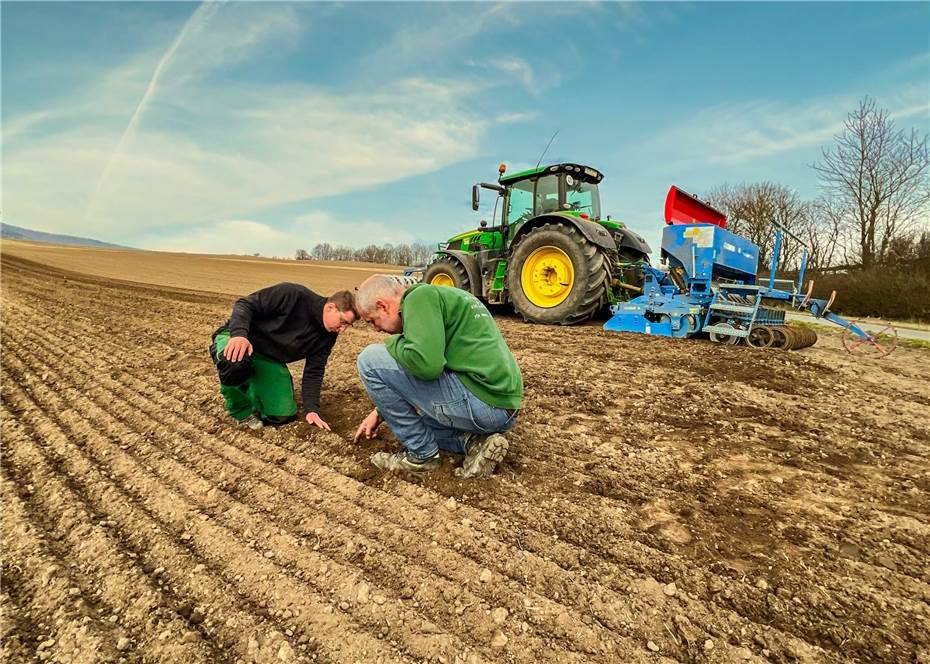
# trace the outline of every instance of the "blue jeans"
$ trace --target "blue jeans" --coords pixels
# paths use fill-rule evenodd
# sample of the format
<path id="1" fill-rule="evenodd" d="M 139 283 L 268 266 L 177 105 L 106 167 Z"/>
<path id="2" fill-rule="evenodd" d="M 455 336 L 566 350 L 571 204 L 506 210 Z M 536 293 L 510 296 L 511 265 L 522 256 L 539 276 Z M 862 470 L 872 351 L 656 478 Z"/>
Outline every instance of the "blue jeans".
<path id="1" fill-rule="evenodd" d="M 368 394 L 381 416 L 413 458 L 420 459 L 432 458 L 440 449 L 456 454 L 465 454 L 465 442 L 469 433 L 485 434 L 508 431 L 514 426 L 517 413 L 488 405 L 472 394 L 461 382 L 454 372 L 446 371 L 436 380 L 428 381 L 417 379 L 396 362 L 383 344 L 374 344 L 366 347 L 358 357 L 357 364 L 359 375 Z"/>

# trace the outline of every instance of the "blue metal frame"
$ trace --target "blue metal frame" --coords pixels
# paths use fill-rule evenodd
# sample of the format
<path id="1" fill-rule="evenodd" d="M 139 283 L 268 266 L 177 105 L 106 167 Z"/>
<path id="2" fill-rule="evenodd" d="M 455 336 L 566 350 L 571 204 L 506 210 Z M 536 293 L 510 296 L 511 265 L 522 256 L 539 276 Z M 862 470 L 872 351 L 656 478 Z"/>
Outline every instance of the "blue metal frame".
<path id="1" fill-rule="evenodd" d="M 804 278 L 808 257 L 807 248 L 803 251 L 798 280 L 789 291 L 775 288 L 776 273 L 782 242 L 782 228 L 777 224 L 768 285 L 757 284 L 758 247 L 749 240 L 715 225 L 698 223 L 665 226 L 660 254 L 668 270 L 644 266 L 643 295 L 611 307 L 613 315 L 604 325 L 604 329 L 621 332 L 633 332 L 672 337 L 689 337 L 702 332 L 716 332 L 732 337 L 747 338 L 754 326 L 785 325 L 785 310 L 765 306 L 766 301 L 787 303 L 796 309 L 809 312 L 816 318 L 824 318 L 868 340 L 874 338 L 854 324 L 829 311 L 832 300 L 814 299 L 798 289 Z"/>

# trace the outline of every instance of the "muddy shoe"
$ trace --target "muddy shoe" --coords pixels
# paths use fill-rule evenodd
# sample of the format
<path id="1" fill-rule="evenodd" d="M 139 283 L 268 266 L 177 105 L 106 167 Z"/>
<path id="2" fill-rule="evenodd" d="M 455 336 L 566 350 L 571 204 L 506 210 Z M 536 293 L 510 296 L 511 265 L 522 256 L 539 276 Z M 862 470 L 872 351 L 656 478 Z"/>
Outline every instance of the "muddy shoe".
<path id="1" fill-rule="evenodd" d="M 248 429 L 254 431 L 262 429 L 264 425 L 260 418 L 253 414 L 243 420 L 239 421 L 238 426 L 239 428 Z"/>
<path id="2" fill-rule="evenodd" d="M 425 460 L 418 460 L 407 455 L 405 451 L 395 453 L 381 452 L 373 454 L 370 458 L 372 465 L 380 469 L 388 471 L 403 471 L 415 474 L 424 474 L 440 468 L 441 463 L 438 453 L 434 456 Z"/>
<path id="3" fill-rule="evenodd" d="M 487 477 L 491 475 L 498 464 L 505 458 L 509 448 L 508 440 L 502 434 L 492 434 L 487 436 L 473 436 L 466 445 L 467 453 L 461 467 L 455 470 L 455 475 L 462 478 Z"/>

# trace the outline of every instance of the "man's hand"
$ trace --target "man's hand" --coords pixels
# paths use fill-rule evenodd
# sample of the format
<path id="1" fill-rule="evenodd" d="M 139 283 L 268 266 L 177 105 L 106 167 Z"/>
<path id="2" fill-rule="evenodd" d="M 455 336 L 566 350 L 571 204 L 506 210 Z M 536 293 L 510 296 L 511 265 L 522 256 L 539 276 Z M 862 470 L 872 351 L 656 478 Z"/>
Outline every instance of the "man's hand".
<path id="1" fill-rule="evenodd" d="M 354 437 L 354 442 L 358 442 L 360 438 L 364 435 L 366 439 L 371 439 L 377 437 L 377 430 L 383 420 L 380 417 L 376 409 L 375 409 L 362 421 L 357 430 Z"/>
<path id="2" fill-rule="evenodd" d="M 246 356 L 251 356 L 253 351 L 251 343 L 246 337 L 231 337 L 224 349 L 223 354 L 226 359 L 233 362 L 237 362 L 241 360 Z"/>
<path id="3" fill-rule="evenodd" d="M 315 412 L 310 412 L 306 414 L 306 420 L 309 424 L 328 431 L 331 431 L 330 425 L 320 418 L 320 416 Z"/>

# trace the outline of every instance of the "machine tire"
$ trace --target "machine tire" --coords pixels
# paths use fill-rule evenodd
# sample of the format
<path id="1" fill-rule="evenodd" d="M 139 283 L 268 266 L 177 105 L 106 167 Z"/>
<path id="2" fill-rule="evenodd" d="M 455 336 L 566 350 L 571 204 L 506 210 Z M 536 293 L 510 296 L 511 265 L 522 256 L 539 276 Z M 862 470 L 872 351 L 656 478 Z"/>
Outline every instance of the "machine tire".
<path id="1" fill-rule="evenodd" d="M 772 346 L 774 339 L 774 335 L 772 329 L 766 326 L 754 326 L 750 331 L 749 335 L 746 339 L 746 344 L 753 348 L 768 348 Z"/>
<path id="2" fill-rule="evenodd" d="M 443 256 L 431 264 L 427 269 L 424 275 L 423 283 L 444 286 L 453 286 L 470 292 L 470 281 L 465 267 L 457 260 L 449 256 Z"/>
<path id="3" fill-rule="evenodd" d="M 609 264 L 603 251 L 584 237 L 576 227 L 560 224 L 545 224 L 531 230 L 517 240 L 510 258 L 507 279 L 510 299 L 516 311 L 528 322 L 569 325 L 586 321 L 598 313 L 606 304 L 609 279 Z M 571 281 L 554 281 L 565 277 Z"/>
<path id="4" fill-rule="evenodd" d="M 708 334 L 712 342 L 728 345 L 738 345 L 743 338 L 741 337 L 723 332 L 717 332 L 715 331 Z M 721 323 L 714 323 L 719 327 L 727 327 L 735 330 L 734 326 L 729 323 L 723 322 Z"/>

